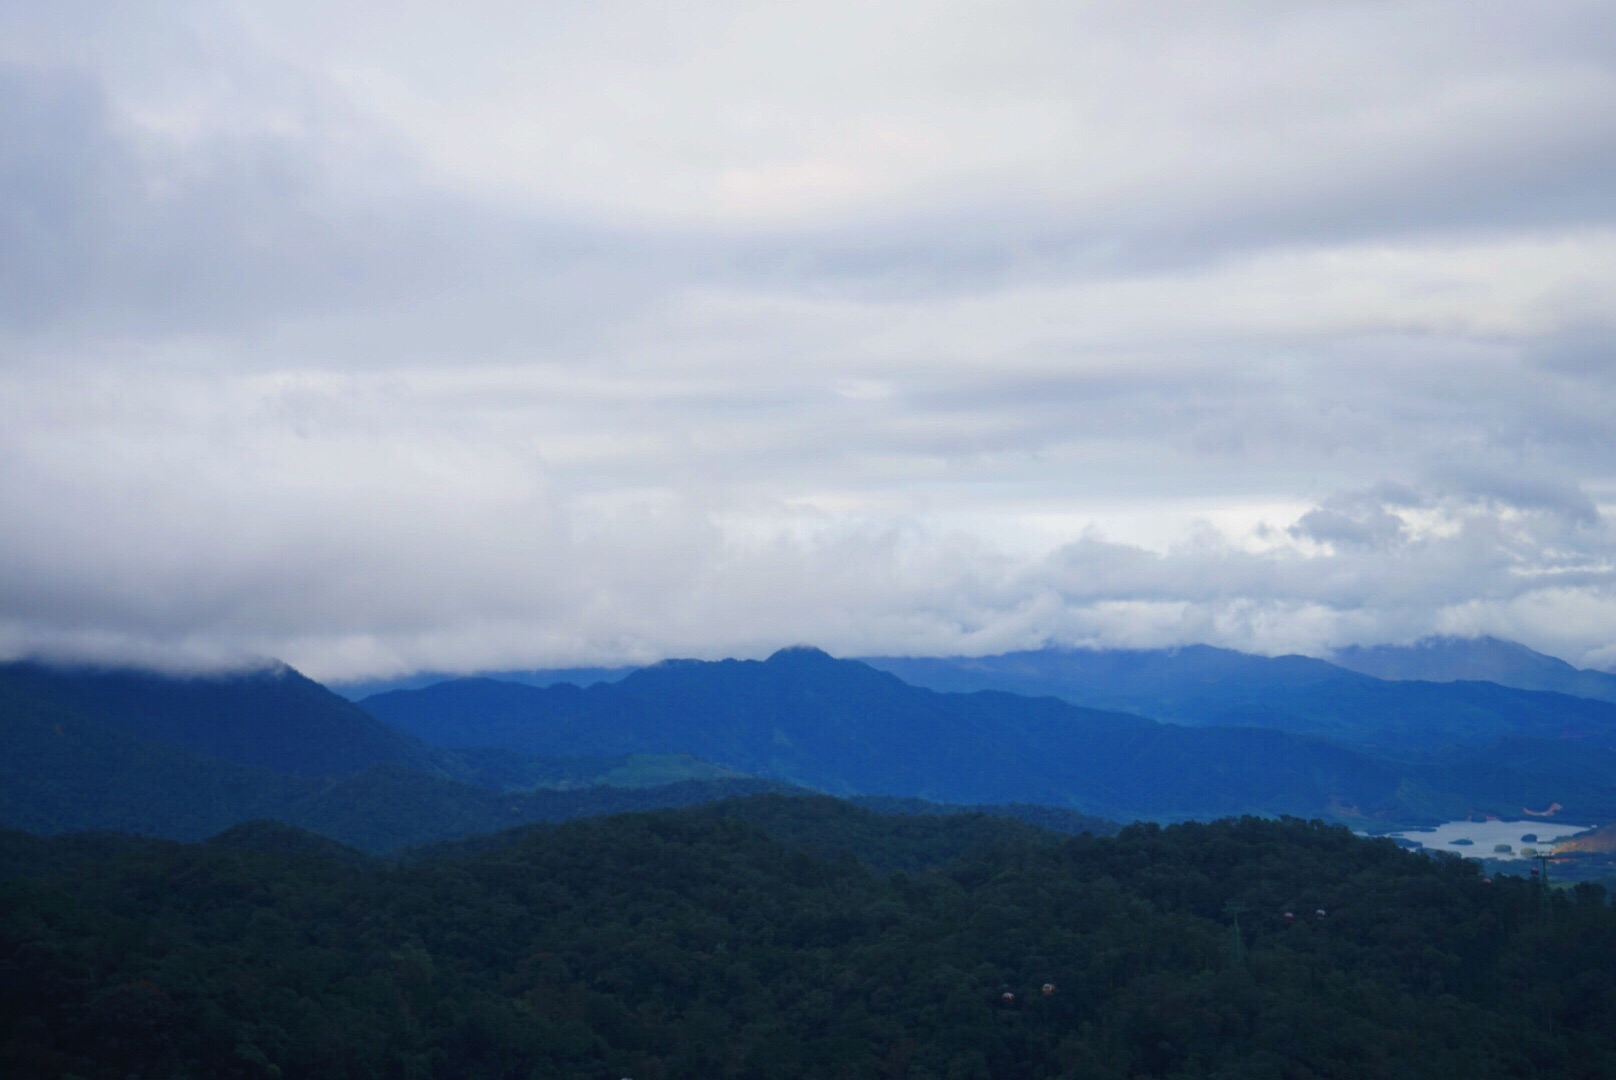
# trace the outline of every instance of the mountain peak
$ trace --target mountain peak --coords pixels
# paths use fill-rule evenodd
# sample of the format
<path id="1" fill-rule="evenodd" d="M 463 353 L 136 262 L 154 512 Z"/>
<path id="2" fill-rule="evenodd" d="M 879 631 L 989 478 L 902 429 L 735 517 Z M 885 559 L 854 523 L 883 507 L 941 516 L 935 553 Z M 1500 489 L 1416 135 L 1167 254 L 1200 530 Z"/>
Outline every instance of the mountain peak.
<path id="1" fill-rule="evenodd" d="M 780 649 L 771 655 L 766 662 L 771 665 L 796 665 L 830 663 L 836 663 L 835 659 L 823 650 L 813 646 L 804 644 L 791 646 Z"/>

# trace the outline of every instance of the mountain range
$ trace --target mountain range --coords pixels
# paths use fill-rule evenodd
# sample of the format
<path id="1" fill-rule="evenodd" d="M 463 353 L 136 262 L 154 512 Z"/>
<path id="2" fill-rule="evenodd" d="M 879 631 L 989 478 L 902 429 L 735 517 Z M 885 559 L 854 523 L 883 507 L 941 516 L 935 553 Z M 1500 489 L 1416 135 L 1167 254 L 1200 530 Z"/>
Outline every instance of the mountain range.
<path id="1" fill-rule="evenodd" d="M 1407 645 L 1352 646 L 1336 650 L 1321 658 L 1296 655 L 1265 657 L 1206 646 L 1183 646 L 1151 650 L 1088 649 L 1082 650 L 1043 649 L 1005 655 L 1027 657 L 1043 652 L 1084 651 L 1117 663 L 1148 663 L 1154 658 L 1169 660 L 1187 675 L 1193 674 L 1199 657 L 1202 677 L 1224 679 L 1229 669 L 1244 667 L 1254 675 L 1259 669 L 1281 682 L 1340 677 L 1343 672 L 1354 672 L 1382 680 L 1443 682 L 1480 681 L 1518 689 L 1545 691 L 1616 702 L 1616 673 L 1579 668 L 1518 643 L 1487 636 L 1469 637 L 1440 636 L 1424 638 Z M 580 686 L 617 681 L 639 669 L 632 667 L 576 667 L 482 671 L 477 676 L 501 682 L 546 687 L 568 682 Z M 466 677 L 465 673 L 419 672 L 399 677 L 330 682 L 330 688 L 355 701 L 390 690 L 413 690 Z M 1067 696 L 1061 687 L 1022 683 L 1019 692 Z M 889 664 L 912 662 L 912 658 L 861 657 L 874 666 L 889 670 Z M 1092 704 L 1092 688 L 1076 693 L 1075 704 Z M 1017 690 L 1008 683 L 968 687 Z"/>
<path id="2" fill-rule="evenodd" d="M 257 817 L 282 820 L 376 851 L 514 825 L 631 808 L 688 804 L 744 792 L 801 790 L 958 806 L 992 806 L 1013 817 L 1052 816 L 1070 829 L 1106 827 L 1097 818 L 1174 820 L 1248 813 L 1332 818 L 1372 828 L 1427 823 L 1475 814 L 1557 813 L 1580 824 L 1616 820 L 1616 703 L 1488 683 L 1385 680 L 1308 657 L 1260 657 L 1205 647 L 1147 651 L 1042 650 L 982 658 L 837 660 L 814 648 L 785 649 L 764 661 L 670 661 L 586 686 L 470 678 L 372 695 L 355 704 L 285 666 L 245 673 L 189 677 L 16 663 L 0 665 L 0 824 L 40 832 L 106 827 L 191 840 Z"/>
<path id="3" fill-rule="evenodd" d="M 1165 721 L 1196 725 L 1268 727 L 1401 754 L 1428 754 L 1456 747 L 1479 747 L 1503 738 L 1570 739 L 1603 749 L 1616 749 L 1616 711 L 1611 702 L 1479 681 L 1385 680 L 1304 656 L 1262 657 L 1204 645 L 1162 650 L 1103 650 L 1052 648 L 976 658 L 871 658 L 866 662 L 918 686 L 953 692 L 996 690 L 1028 695 L 1048 695 L 1089 707 L 1121 710 Z"/>
<path id="4" fill-rule="evenodd" d="M 1521 644 L 1488 636 L 1470 637 L 1439 636 L 1422 639 L 1408 646 L 1352 646 L 1334 651 L 1329 659 L 1339 667 L 1387 680 L 1418 680 L 1442 682 L 1466 680 L 1491 682 L 1520 689 L 1550 691 L 1574 696 L 1616 702 L 1616 673 L 1576 668 L 1562 660 L 1536 652 Z"/>
<path id="5" fill-rule="evenodd" d="M 144 672 L 49 668 L 35 663 L 0 664 L 0 824 L 37 833 L 110 829 L 178 839 L 199 839 L 246 820 L 274 818 L 376 851 L 539 821 L 558 821 L 582 815 L 698 803 L 726 796 L 784 789 L 688 759 L 574 757 L 549 761 L 493 750 L 448 751 L 432 747 L 374 717 L 289 668 L 213 676 L 181 677 Z"/>
<path id="6" fill-rule="evenodd" d="M 434 747 L 379 719 L 289 668 L 191 677 L 136 671 L 52 667 L 34 663 L 0 664 L 0 824 L 38 833 L 110 829 L 178 839 L 200 839 L 247 820 L 269 818 L 301 826 L 368 850 L 388 850 L 536 822 L 702 803 L 738 795 L 797 790 L 785 781 L 754 777 L 680 753 L 536 756 L 488 746 Z M 1065 831 L 1113 828 L 1112 824 L 1067 811 L 1027 805 L 996 808 L 997 813 Z M 916 812 L 920 804 L 906 804 L 889 812 Z"/>
<path id="7" fill-rule="evenodd" d="M 1317 812 L 1335 800 L 1390 812 L 1401 780 L 1393 770 L 1350 750 L 1276 731 L 1184 728 L 1122 713 L 1080 708 L 1054 698 L 1029 698 L 1001 692 L 942 693 L 917 687 L 860 662 L 834 659 L 817 649 L 782 649 L 765 661 L 674 661 L 643 669 L 616 683 L 542 688 L 468 680 L 368 697 L 362 704 L 371 713 L 433 744 L 493 745 L 532 754 L 670 752 L 675 748 L 743 772 L 839 794 L 876 793 L 963 803 L 1042 802 L 1109 816 Z"/>
<path id="8" fill-rule="evenodd" d="M 1192 817 L 1244 812 L 1325 815 L 1351 819 L 1421 821 L 1483 813 L 1517 816 L 1556 803 L 1591 820 L 1616 813 L 1609 776 L 1616 776 L 1616 705 L 1484 684 L 1389 683 L 1304 657 L 1267 658 L 1199 647 L 1157 652 L 1050 650 L 970 660 L 845 661 L 811 649 L 784 650 L 766 661 L 670 662 L 641 670 L 615 683 L 541 688 L 474 679 L 364 698 L 365 709 L 432 744 L 467 742 L 547 755 L 568 747 L 590 753 L 685 751 L 738 770 L 833 792 L 874 791 L 956 801 L 1047 801 L 1113 817 Z M 1162 723 L 1120 708 L 1185 722 Z"/>

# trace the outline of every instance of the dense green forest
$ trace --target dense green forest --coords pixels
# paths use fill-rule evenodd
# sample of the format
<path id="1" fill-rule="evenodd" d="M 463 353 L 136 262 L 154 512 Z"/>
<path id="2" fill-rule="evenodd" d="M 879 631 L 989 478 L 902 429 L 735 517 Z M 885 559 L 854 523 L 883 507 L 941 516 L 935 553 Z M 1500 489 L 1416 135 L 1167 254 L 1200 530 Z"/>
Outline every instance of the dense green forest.
<path id="1" fill-rule="evenodd" d="M 1550 892 L 1521 877 L 1485 882 L 1472 862 L 1419 855 L 1318 822 L 1246 818 L 1071 837 L 985 816 L 887 817 L 822 798 L 767 796 L 704 807 L 532 827 L 383 860 L 280 825 L 240 826 L 208 842 L 188 845 L 120 836 L 0 837 L 0 1073 L 11 1077 L 625 1077 L 1026 1078 L 1059 1077 L 1607 1077 L 1616 1074 L 1616 917 L 1597 885 Z"/>

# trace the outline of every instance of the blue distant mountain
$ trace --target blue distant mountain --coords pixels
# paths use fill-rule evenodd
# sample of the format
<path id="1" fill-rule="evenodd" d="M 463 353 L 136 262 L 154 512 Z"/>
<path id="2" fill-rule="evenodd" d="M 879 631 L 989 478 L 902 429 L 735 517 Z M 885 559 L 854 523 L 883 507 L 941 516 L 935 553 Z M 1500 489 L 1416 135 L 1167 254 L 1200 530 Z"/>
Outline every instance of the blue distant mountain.
<path id="1" fill-rule="evenodd" d="M 495 670 L 478 671 L 474 677 L 524 685 L 544 687 L 565 683 L 588 686 L 601 682 L 615 682 L 639 669 L 635 666 L 589 667 Z M 327 682 L 329 689 L 352 701 L 395 690 L 417 690 L 444 682 L 468 677 L 462 673 L 424 671 L 396 677 L 352 680 L 339 680 Z"/>
<path id="2" fill-rule="evenodd" d="M 730 795 L 782 790 L 786 785 L 740 777 L 697 763 L 686 771 L 703 779 L 681 779 L 677 762 L 660 763 L 665 783 L 599 787 L 599 777 L 654 771 L 644 763 L 597 759 L 535 760 L 505 751 L 455 751 L 432 747 L 368 714 L 288 667 L 220 676 L 185 677 L 135 671 L 58 668 L 26 663 L 0 664 L 0 825 L 43 833 L 106 828 L 178 839 L 199 839 L 241 822 L 274 817 L 367 849 L 384 850 L 538 821 L 708 801 Z M 569 790 L 534 789 L 541 782 L 563 782 Z"/>
<path id="3" fill-rule="evenodd" d="M 1353 646 L 1335 651 L 1330 658 L 1337 666 L 1386 680 L 1463 681 L 1485 681 L 1520 689 L 1546 691 L 1616 703 L 1616 674 L 1577 668 L 1563 660 L 1539 653 L 1523 645 L 1489 636 L 1469 637 L 1438 636 L 1425 638 L 1410 645 Z"/>
<path id="4" fill-rule="evenodd" d="M 1207 709 L 1214 714 L 1195 726 L 1157 722 L 1146 717 L 999 690 L 952 693 L 914 685 L 863 662 L 833 659 L 818 650 L 792 648 L 763 661 L 674 661 L 643 669 L 614 684 L 539 688 L 472 679 L 366 698 L 365 709 L 432 744 L 497 746 L 532 754 L 682 751 L 737 770 L 836 793 L 873 793 L 959 802 L 1041 802 L 1113 817 L 1205 817 L 1248 812 L 1395 819 L 1455 817 L 1471 812 L 1519 813 L 1521 808 L 1466 784 L 1441 753 L 1397 754 L 1380 747 L 1283 729 L 1291 723 L 1327 730 L 1377 698 L 1409 714 L 1408 689 L 1303 658 L 1277 663 L 1218 650 L 1187 650 L 1196 685 L 1174 686 L 1162 677 L 1173 665 L 1164 656 L 1101 656 L 1132 695 L 1152 686 L 1187 711 Z M 1544 695 L 1518 708 L 1488 698 L 1503 688 L 1488 687 L 1471 717 L 1495 729 L 1454 745 L 1486 745 L 1501 737 L 1561 736 L 1565 721 L 1559 710 L 1592 707 L 1586 725 L 1616 734 L 1616 707 Z M 1072 674 L 1053 652 L 996 659 L 1016 676 L 999 686 L 1048 688 L 1050 672 Z M 1589 814 L 1616 813 L 1616 798 L 1607 782 L 1566 788 L 1558 803 L 1584 806 Z M 923 661 L 929 674 L 962 680 L 991 680 L 1001 673 L 980 662 Z M 1438 692 L 1437 731 L 1446 732 L 1466 716 L 1454 705 L 1472 691 Z M 1244 692 L 1261 686 L 1274 702 L 1303 702 L 1297 716 L 1263 713 Z M 1368 718 L 1352 730 L 1385 733 L 1396 725 Z M 1330 705 L 1334 692 L 1357 696 L 1338 709 Z M 1129 699 L 1115 686 L 1105 704 Z M 1234 707 L 1242 707 L 1250 722 L 1237 723 Z"/>
<path id="5" fill-rule="evenodd" d="M 1323 660 L 1299 656 L 1263 657 L 1203 645 L 1159 650 L 1104 650 L 1053 648 L 974 658 L 870 658 L 865 662 L 921 686 L 950 691 L 998 690 L 1030 695 L 1051 695 L 1087 707 L 1122 710 L 1165 721 L 1204 726 L 1248 726 L 1273 728 L 1397 754 L 1431 754 L 1453 747 L 1481 747 L 1499 739 L 1541 738 L 1616 749 L 1616 703 L 1486 682 L 1422 682 L 1379 679 Z"/>
<path id="6" fill-rule="evenodd" d="M 532 822 L 697 804 L 739 795 L 800 790 L 785 781 L 754 778 L 677 753 L 537 757 L 494 746 L 433 747 L 376 718 L 289 668 L 200 676 L 13 663 L 0 665 L 0 825 L 43 833 L 94 829 L 127 831 L 176 839 L 197 839 L 244 822 L 273 818 L 370 850 L 384 851 Z M 876 799 L 870 805 L 893 813 L 958 813 L 968 809 L 1037 823 L 1061 831 L 1113 831 L 1115 824 L 1067 810 L 1029 805 L 972 808 Z M 473 679 L 471 705 L 497 704 L 501 694 L 533 688 Z M 567 686 L 557 690 L 558 701 L 583 692 Z"/>
<path id="7" fill-rule="evenodd" d="M 145 673 L 0 665 L 0 823 L 40 831 L 99 827 L 194 838 L 254 818 L 277 818 L 374 850 L 581 813 L 699 801 L 743 790 L 793 789 L 969 805 L 1045 807 L 1121 820 L 1285 814 L 1402 825 L 1483 814 L 1559 811 L 1572 821 L 1616 820 L 1616 704 L 1491 684 L 1385 681 L 1303 657 L 1264 658 L 1205 648 L 1144 652 L 1050 650 L 979 659 L 886 661 L 913 679 L 972 692 L 929 689 L 867 664 L 797 647 L 760 661 L 670 661 L 585 687 L 465 679 L 367 697 L 361 708 L 287 668 L 191 679 Z"/>

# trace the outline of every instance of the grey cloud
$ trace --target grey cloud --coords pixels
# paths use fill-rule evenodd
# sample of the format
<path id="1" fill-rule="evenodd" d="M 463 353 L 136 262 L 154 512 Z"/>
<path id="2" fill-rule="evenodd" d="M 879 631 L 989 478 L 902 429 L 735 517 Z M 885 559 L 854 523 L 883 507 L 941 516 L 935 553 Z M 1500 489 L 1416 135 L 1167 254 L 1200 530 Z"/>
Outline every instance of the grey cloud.
<path id="1" fill-rule="evenodd" d="M 1553 334 L 1531 344 L 1526 353 L 1530 361 L 1550 373 L 1577 377 L 1592 381 L 1616 379 L 1616 326 L 1601 327 L 1575 327 Z"/>
<path id="2" fill-rule="evenodd" d="M 883 296 L 999 287 L 1019 281 L 1146 272 L 1205 265 L 1266 248 L 1608 225 L 1616 220 L 1616 194 L 1606 179 L 1616 167 L 1616 118 L 1604 104 L 1616 90 L 1616 53 L 1601 43 L 1616 39 L 1616 20 L 1607 4 L 1572 4 L 1526 13 L 1511 5 L 1429 5 L 1419 13 L 1377 4 L 1343 15 L 1341 6 L 1289 6 L 1233 19 L 1222 9 L 1202 26 L 1178 9 L 1166 25 L 1139 12 L 1133 31 L 1193 49 L 1196 34 L 1254 35 L 1274 50 L 1251 56 L 1253 70 L 1274 66 L 1280 75 L 1303 76 L 1309 50 L 1332 62 L 1354 57 L 1362 64 L 1331 87 L 1301 80 L 1304 92 L 1259 83 L 1185 136 L 1178 175 L 1160 175 L 1076 202 L 1019 186 L 1017 176 L 1002 176 L 990 194 L 968 188 L 923 198 L 921 207 L 896 205 L 850 229 L 766 236 L 752 243 L 737 265 L 747 276 L 809 282 Z M 1195 72 L 1173 70 L 1155 57 L 1175 54 L 1161 41 L 1141 58 L 1140 95 L 1194 99 Z M 1207 88 L 1210 109 L 1230 92 L 1215 83 Z M 1080 25 L 1071 32 L 1092 37 L 1095 28 Z"/>
<path id="3" fill-rule="evenodd" d="M 1328 169 L 1306 179 L 1249 177 L 1216 199 L 1192 186 L 1144 193 L 1086 219 L 1052 207 L 1021 210 L 957 208 L 946 231 L 928 228 L 924 219 L 895 236 L 861 229 L 854 235 L 822 233 L 751 246 L 737 262 L 746 272 L 762 269 L 764 279 L 801 280 L 878 297 L 971 291 L 1057 277 L 1079 279 L 1204 267 L 1252 252 L 1308 245 L 1346 244 L 1616 224 L 1616 196 L 1606 178 L 1616 171 L 1616 122 L 1606 114 L 1602 130 L 1579 135 L 1571 145 L 1525 145 L 1517 138 L 1454 155 L 1450 160 L 1410 163 L 1388 160 L 1365 176 L 1333 175 Z"/>
<path id="4" fill-rule="evenodd" d="M 1601 515 L 1593 500 L 1573 481 L 1543 475 L 1543 471 L 1519 469 L 1506 472 L 1471 463 L 1454 463 L 1441 470 L 1435 478 L 1450 488 L 1509 507 L 1526 510 L 1546 511 L 1577 527 L 1590 527 L 1601 523 Z"/>
<path id="5" fill-rule="evenodd" d="M 1612 592 L 1612 535 L 1602 523 L 1579 531 L 1570 550 L 1549 515 L 1509 519 L 1495 499 L 1429 494 L 1416 501 L 1442 510 L 1446 527 L 1422 535 L 1387 527 L 1388 511 L 1370 494 L 1342 495 L 1301 516 L 1296 528 L 1316 531 L 1333 522 L 1368 532 L 1373 543 L 1338 543 L 1332 554 L 1244 550 L 1211 533 L 1162 552 L 1090 536 L 1044 557 L 1017 555 L 920 525 L 849 525 L 828 517 L 800 520 L 807 530 L 736 534 L 690 496 L 594 509 L 567 495 L 524 501 L 519 488 L 472 501 L 406 484 L 389 493 L 328 493 L 316 505 L 287 487 L 205 488 L 191 475 L 141 492 L 138 508 L 89 491 L 65 497 L 60 518 L 9 526 L 0 647 L 155 651 L 282 655 L 317 674 L 335 675 L 416 666 L 461 666 L 763 652 L 784 640 L 811 639 L 837 651 L 991 651 L 1052 641 L 1151 644 L 1204 640 L 1265 651 L 1317 651 L 1365 636 L 1414 636 L 1448 627 L 1454 618 L 1564 651 L 1575 644 L 1526 617 L 1566 589 Z M 89 512 L 103 527 L 88 532 L 75 528 L 75 514 Z"/>
<path id="6" fill-rule="evenodd" d="M 553 224 L 516 216 L 499 221 L 453 200 L 367 206 L 361 192 L 336 191 L 322 172 L 340 139 L 365 137 L 349 116 L 318 146 L 252 134 L 187 150 L 178 192 L 154 200 L 151 152 L 110 130 L 100 88 L 89 75 L 48 77 L 79 84 L 61 92 L 48 119 L 40 110 L 37 72 L 11 78 L 9 125 L 61 167 L 17 166 L 28 187 L 54 189 L 75 202 L 36 217 L 45 239 L 14 258 L 37 287 L 71 281 L 120 305 L 124 318 L 172 310 L 181 300 L 191 322 L 257 306 L 263 315 L 365 300 L 433 304 L 466 276 L 495 297 L 511 286 L 484 275 L 491 260 L 533 280 L 525 297 L 561 291 L 567 298 L 542 309 L 553 320 L 644 277 L 624 270 L 629 262 L 661 264 L 654 291 L 693 277 L 760 288 L 852 290 L 862 296 L 897 297 L 994 289 L 1017 283 L 1204 265 L 1258 248 L 1481 228 L 1487 231 L 1610 222 L 1616 129 L 1599 86 L 1616 83 L 1610 56 L 1592 46 L 1610 15 L 1578 4 L 1524 22 L 1500 9 L 1464 13 L 1465 33 L 1456 46 L 1444 15 L 1410 22 L 1402 64 L 1428 40 L 1519 66 L 1518 99 L 1533 100 L 1536 69 L 1563 77 L 1566 54 L 1575 48 L 1588 85 L 1567 87 L 1565 108 L 1546 101 L 1522 117 L 1473 118 L 1471 139 L 1452 146 L 1398 132 L 1384 152 L 1371 145 L 1345 164 L 1314 147 L 1246 165 L 1209 130 L 1207 150 L 1228 159 L 1224 173 L 1203 171 L 1122 193 L 1086 210 L 1015 190 L 1014 179 L 925 197 L 917 210 L 894 204 L 843 226 L 708 231 L 687 227 L 631 239 L 607 229 L 556 236 Z M 601 285 L 587 296 L 566 287 L 569 275 L 542 271 L 551 256 Z M 1221 12 L 1202 29 L 1245 34 L 1274 13 L 1231 19 Z M 1491 70 L 1443 59 L 1459 78 L 1497 82 Z M 1331 18 L 1328 7 L 1290 12 L 1279 28 Z M 1349 32 L 1379 32 L 1370 13 L 1341 21 Z M 77 260 L 57 275 L 39 273 L 53 253 Z M 313 103 L 322 112 L 344 113 L 344 103 L 327 96 Z M 1415 95 L 1441 91 L 1440 80 L 1412 85 Z M 515 297 L 491 314 L 509 324 Z M 1423 123 L 1416 100 L 1405 103 L 1416 130 Z M 28 310 L 52 310 L 48 289 Z M 381 165 L 407 175 L 413 168 L 401 159 Z"/>
<path id="7" fill-rule="evenodd" d="M 1258 554 L 1232 547 L 1185 549 L 1155 555 L 1118 545 L 1086 541 L 1060 550 L 1043 572 L 1073 607 L 1084 609 L 1118 599 L 1161 605 L 1181 605 L 1187 617 L 1208 617 L 1223 609 L 1264 610 L 1313 609 L 1314 626 L 1280 620 L 1266 646 L 1316 651 L 1323 636 L 1362 634 L 1367 626 L 1387 638 L 1432 632 L 1450 611 L 1476 609 L 1480 621 L 1520 634 L 1519 625 L 1511 626 L 1513 605 L 1541 600 L 1563 589 L 1589 588 L 1608 592 L 1616 580 L 1610 561 L 1612 537 L 1607 529 L 1585 539 L 1581 548 L 1544 561 L 1540 553 L 1559 538 L 1554 531 L 1534 536 L 1537 526 L 1505 523 L 1478 503 L 1455 507 L 1451 531 L 1422 536 L 1388 528 L 1382 519 L 1358 505 L 1356 518 L 1338 510 L 1310 510 L 1298 524 L 1304 532 L 1323 526 L 1330 540 L 1348 539 L 1331 554 L 1306 556 L 1289 553 Z M 1163 641 L 1185 640 L 1181 626 L 1164 627 Z M 1309 643 L 1309 632 L 1322 635 Z"/>
<path id="8" fill-rule="evenodd" d="M 116 116 L 100 82 L 84 72 L 0 64 L 0 330 L 19 343 L 113 339 L 152 341 L 196 335 L 285 333 L 280 346 L 320 354 L 348 345 L 345 364 L 370 362 L 351 346 L 403 356 L 430 347 L 437 358 L 470 346 L 495 355 L 514 336 L 527 345 L 590 329 L 606 310 L 623 312 L 646 300 L 647 265 L 659 279 L 704 257 L 566 221 L 494 213 L 425 182 L 357 188 L 341 180 L 344 128 L 295 134 L 249 131 L 179 144 L 134 130 Z M 299 342 L 300 326 L 326 339 Z M 245 358 L 239 339 L 230 345 L 235 358 Z M 401 175 L 413 168 L 396 160 Z"/>
<path id="9" fill-rule="evenodd" d="M 104 125 L 104 103 L 87 79 L 70 74 L 0 69 L 0 196 L 0 310 L 9 322 L 44 323 L 65 306 L 65 295 L 90 276 L 108 219 L 116 215 L 101 192 L 104 186 L 122 184 L 133 166 Z"/>
<path id="10" fill-rule="evenodd" d="M 100 85 L 82 74 L 11 66 L 0 71 L 0 176 L 4 176 L 1 271 L 7 288 L 0 314 L 11 329 L 34 333 L 55 326 L 89 323 L 114 332 L 169 332 L 208 329 L 355 298 L 354 254 L 374 273 L 388 265 L 389 236 L 357 206 L 332 207 L 318 177 L 291 147 L 217 142 L 187 151 L 183 162 L 163 162 L 161 148 L 137 143 L 115 123 Z"/>
<path id="11" fill-rule="evenodd" d="M 1569 655 L 1595 654 L 1616 637 L 1616 544 L 1599 502 L 1616 492 L 1616 386 L 1606 371 L 1613 128 L 1610 5 L 1561 5 L 1525 26 L 1512 4 L 1176 6 L 1166 29 L 1153 6 L 1015 8 L 1023 33 L 916 74 L 940 104 L 895 100 L 886 82 L 805 103 L 825 143 L 733 149 L 736 168 L 841 152 L 837 134 L 880 95 L 883 121 L 1018 118 L 1058 147 L 1076 72 L 1044 64 L 1064 34 L 1090 33 L 1116 53 L 1096 135 L 1116 135 L 1115 184 L 1078 191 L 1081 160 L 994 158 L 989 126 L 952 145 L 976 172 L 953 173 L 951 160 L 837 210 L 761 218 L 639 217 L 611 199 L 479 188 L 345 97 L 308 25 L 294 18 L 286 40 L 310 46 L 307 66 L 229 51 L 173 64 L 179 102 L 227 68 L 247 121 L 175 132 L 140 114 L 127 86 L 141 12 L 76 38 L 62 15 L 35 63 L 12 40 L 0 90 L 0 649 L 220 663 L 274 654 L 326 675 L 761 652 L 806 639 L 842 652 L 988 651 L 1053 642 L 1168 644 L 1199 639 L 1269 652 L 1484 629 Z M 635 127 L 583 95 L 571 104 L 603 153 L 674 171 L 676 163 L 631 154 Z M 713 134 L 680 128 L 683 86 L 668 82 L 665 143 L 702 160 Z M 476 27 L 462 25 L 464 54 L 432 61 L 436 81 L 475 61 Z M 1180 164 L 1131 174 L 1131 153 L 1155 149 Z M 1309 57 L 1343 65 L 1339 81 L 1298 69 Z M 1180 124 L 1182 144 L 1152 142 L 1155 122 Z M 163 15 L 187 26 L 209 6 L 179 4 Z M 1173 55 L 1206 60 L 1205 75 L 1164 67 Z"/>
<path id="12" fill-rule="evenodd" d="M 1302 516 L 1291 529 L 1292 534 L 1321 542 L 1369 548 L 1383 548 L 1402 539 L 1404 532 L 1403 520 L 1378 505 L 1366 505 L 1349 503 L 1315 509 Z"/>
<path id="13" fill-rule="evenodd" d="M 1570 528 L 1601 539 L 1602 516 L 1592 499 L 1573 481 L 1545 475 L 1543 471 L 1503 470 L 1477 463 L 1449 462 L 1433 469 L 1423 478 L 1424 494 L 1405 484 L 1385 483 L 1360 491 L 1334 495 L 1300 517 L 1289 530 L 1292 535 L 1324 543 L 1383 550 L 1409 542 L 1407 523 L 1398 511 L 1434 509 L 1451 514 L 1482 514 L 1476 521 L 1490 521 L 1491 513 L 1524 511 L 1538 515 L 1531 529 L 1532 542 L 1526 546 L 1534 559 L 1545 559 L 1543 548 L 1560 546 Z"/>

